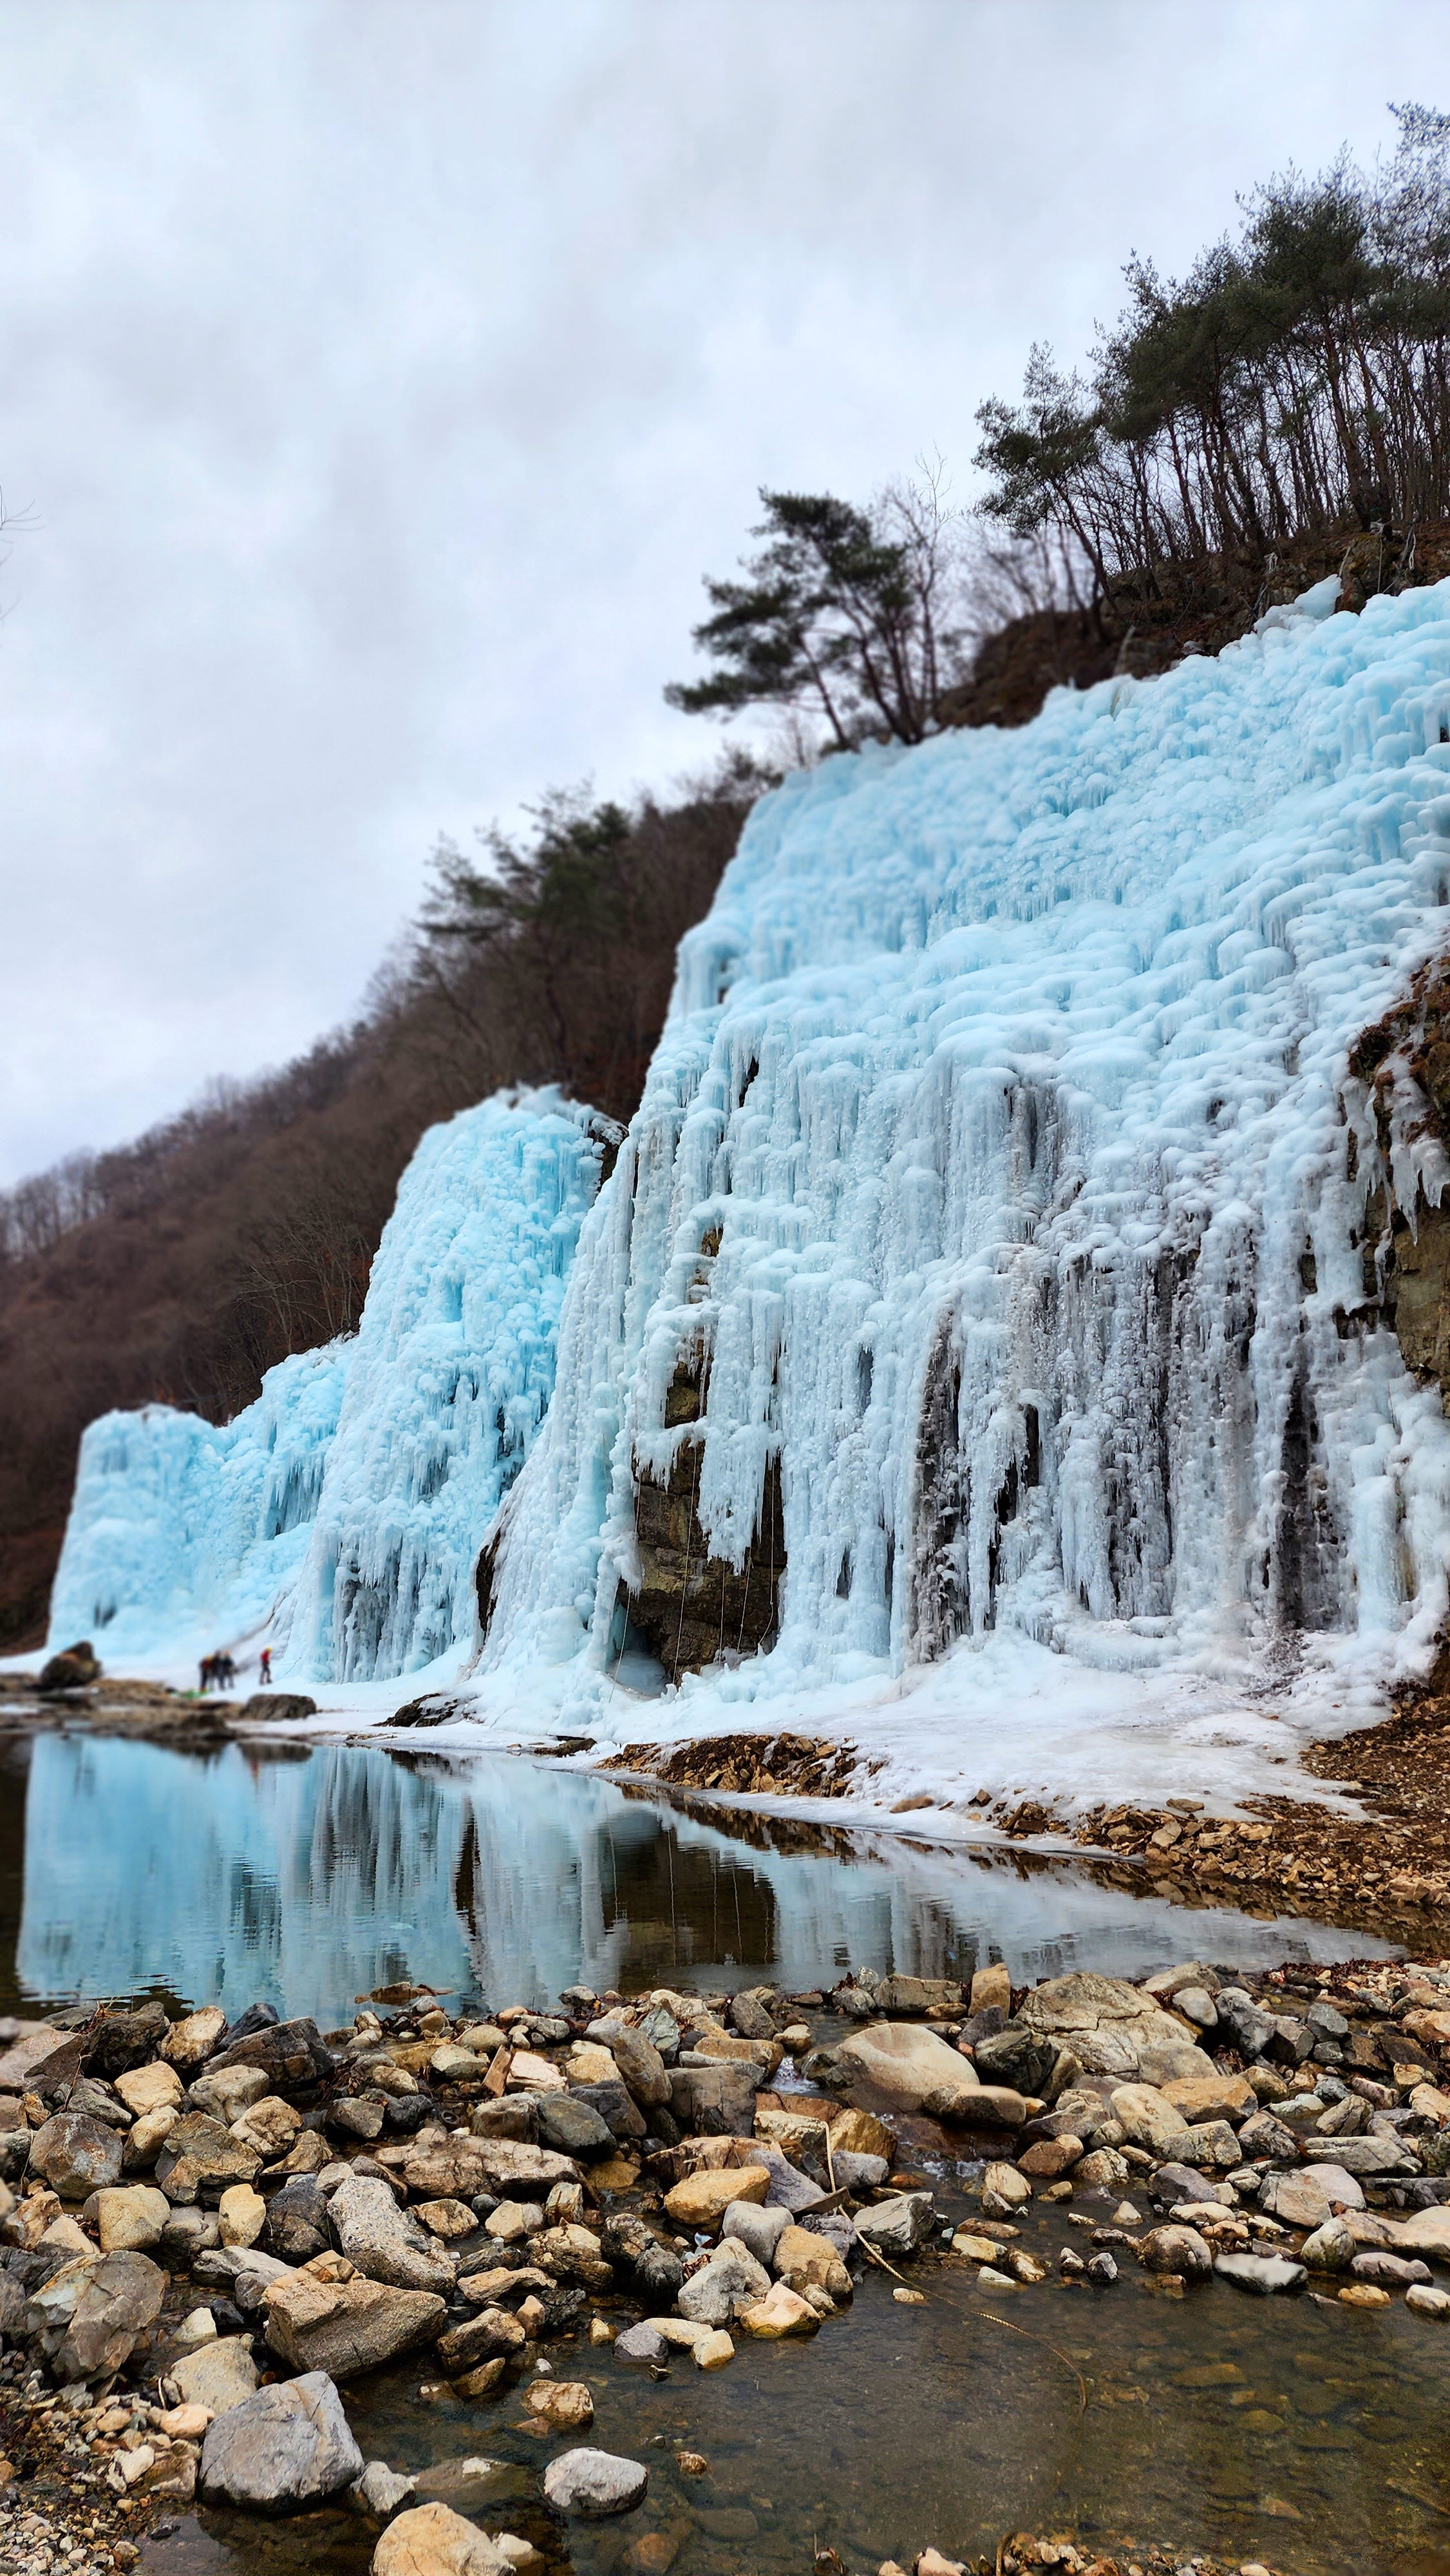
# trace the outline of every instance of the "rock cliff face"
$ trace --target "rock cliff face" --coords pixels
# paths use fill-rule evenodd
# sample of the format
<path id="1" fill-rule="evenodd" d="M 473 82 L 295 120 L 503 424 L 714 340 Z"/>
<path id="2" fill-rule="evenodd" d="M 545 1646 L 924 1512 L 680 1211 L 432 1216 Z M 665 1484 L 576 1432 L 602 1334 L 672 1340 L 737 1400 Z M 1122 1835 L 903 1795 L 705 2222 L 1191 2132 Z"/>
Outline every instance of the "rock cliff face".
<path id="1" fill-rule="evenodd" d="M 1450 1205 L 1428 1200 L 1418 1159 L 1413 1168 L 1413 1185 L 1404 1202 L 1396 1177 L 1397 1159 L 1407 1146 L 1438 1147 L 1450 1169 L 1450 963 L 1437 958 L 1416 973 L 1404 998 L 1358 1037 L 1348 1056 L 1351 1076 L 1364 1084 L 1382 1153 L 1384 1177 L 1367 1193 L 1361 1242 L 1364 1300 L 1345 1316 L 1360 1330 L 1377 1317 L 1394 1329 L 1407 1365 L 1422 1382 L 1433 1382 L 1445 1393 L 1450 1375 Z"/>

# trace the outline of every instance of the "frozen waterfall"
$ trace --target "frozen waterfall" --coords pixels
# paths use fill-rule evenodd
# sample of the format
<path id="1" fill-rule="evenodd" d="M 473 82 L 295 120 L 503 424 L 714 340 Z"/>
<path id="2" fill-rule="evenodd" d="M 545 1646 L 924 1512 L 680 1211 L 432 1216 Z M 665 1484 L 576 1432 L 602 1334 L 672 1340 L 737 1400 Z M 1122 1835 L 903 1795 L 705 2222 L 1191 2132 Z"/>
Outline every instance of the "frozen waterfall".
<path id="1" fill-rule="evenodd" d="M 553 1090 L 504 1092 L 426 1133 L 405 1173 L 375 1261 L 358 1337 L 288 1359 L 267 1374 L 260 1398 L 224 1428 L 160 1405 L 109 1414 L 87 1428 L 51 1610 L 52 1647 L 89 1635 L 112 1668 L 124 1660 L 184 1664 L 210 1649 L 272 1642 L 279 1670 L 296 1679 L 388 1677 L 418 1668 L 474 1633 L 472 1582 L 480 1543 L 529 1449 L 552 1392 L 557 1319 L 581 1223 L 596 1193 L 610 1130 Z"/>
<path id="2" fill-rule="evenodd" d="M 110 1666 L 166 1651 L 182 1664 L 260 1633 L 287 1602 L 301 1562 L 352 1358 L 352 1345 L 341 1342 L 290 1357 L 265 1374 L 260 1398 L 224 1427 L 160 1404 L 106 1414 L 89 1425 L 82 1439 L 74 1497 L 52 1596 L 50 1630 L 52 1650 L 87 1636 Z"/>
<path id="3" fill-rule="evenodd" d="M 405 1173 L 373 1267 L 350 1376 L 308 1549 L 286 1669 L 317 1680 L 386 1678 L 422 1668 L 474 1630 L 473 1586 L 480 1545 L 527 1455 L 553 1392 L 557 1321 L 581 1225 L 598 1189 L 608 1125 L 551 1090 L 501 1094 L 427 1132 Z"/>
<path id="4" fill-rule="evenodd" d="M 1450 1446 L 1438 1392 L 1406 1368 L 1383 1295 L 1390 1230 L 1438 1200 L 1447 1165 L 1408 1077 L 1374 1093 L 1348 1073 L 1350 1045 L 1444 946 L 1450 885 L 1450 583 L 1336 614 L 1328 583 L 1215 659 L 1052 697 L 1034 723 L 828 759 L 757 806 L 708 919 L 684 941 L 672 1013 L 612 1181 L 586 1225 L 559 1327 L 559 1388 L 546 1427 L 506 1509 L 481 1694 L 511 1706 L 546 1666 L 561 1721 L 629 1732 L 612 1679 L 648 1602 L 662 1660 L 715 1669 L 686 1692 L 717 1703 L 894 1675 L 996 1629 L 1117 1672 L 1291 1673 L 1307 1632 L 1389 1665 L 1425 1649 L 1445 1610 L 1450 1541 Z M 739 1652 L 730 1582 L 769 1521 L 774 1636 L 754 1659 Z"/>

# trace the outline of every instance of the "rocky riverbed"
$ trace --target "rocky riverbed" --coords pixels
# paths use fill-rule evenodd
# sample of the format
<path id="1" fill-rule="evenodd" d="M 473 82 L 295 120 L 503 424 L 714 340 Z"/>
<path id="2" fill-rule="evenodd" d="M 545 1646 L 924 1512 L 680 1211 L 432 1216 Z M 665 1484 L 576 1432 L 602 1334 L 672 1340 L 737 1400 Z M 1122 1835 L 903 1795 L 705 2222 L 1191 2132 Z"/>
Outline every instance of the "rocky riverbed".
<path id="1" fill-rule="evenodd" d="M 1077 2312 L 1146 2288 L 1157 2301 L 1307 2301 L 1337 2313 L 1401 2308 L 1438 2373 L 1450 2274 L 1450 1962 L 1247 1974 L 1188 1961 L 1137 1984 L 1078 1972 L 1015 1991 L 1001 1966 L 959 1984 L 858 1971 L 830 1991 L 608 1996 L 571 1988 L 551 2012 L 517 2004 L 459 2019 L 426 1989 L 382 1989 L 339 2030 L 252 2010 L 90 2007 L 0 2028 L 0 2568 L 127 2569 L 194 2510 L 267 2521 L 345 2513 L 377 2576 L 487 2576 L 574 2562 L 579 2536 L 608 2523 L 623 2576 L 726 2564 L 737 2507 L 708 2503 L 709 2460 L 591 2440 L 600 2383 L 643 2397 L 671 2368 L 712 2377 L 787 2342 L 827 2374 L 867 2275 L 909 2316 L 963 2288 L 1088 2385 L 1063 2347 Z M 476 2457 L 421 2476 L 359 2446 L 368 2388 L 387 2366 L 408 2368 L 420 2421 L 490 2406 L 538 2449 L 533 2475 Z M 1073 2531 L 1070 2489 L 1053 2533 L 1003 2538 L 996 2563 L 1109 2570 L 1120 2562 Z M 894 2560 L 927 2576 L 966 2563 L 946 2530 Z M 1164 2555 L 1135 2542 L 1122 2567 L 1185 2564 L 1171 2537 Z M 863 2575 L 828 2544 L 816 2568 Z M 1207 2357 L 1233 2399 L 1237 2365 Z"/>

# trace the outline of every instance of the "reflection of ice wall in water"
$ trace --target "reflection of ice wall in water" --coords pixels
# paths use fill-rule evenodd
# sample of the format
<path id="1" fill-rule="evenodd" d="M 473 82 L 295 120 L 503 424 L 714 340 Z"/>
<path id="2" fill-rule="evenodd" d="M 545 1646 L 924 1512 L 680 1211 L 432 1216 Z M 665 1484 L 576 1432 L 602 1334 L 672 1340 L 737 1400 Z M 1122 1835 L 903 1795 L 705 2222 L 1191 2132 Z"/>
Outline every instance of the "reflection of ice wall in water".
<path id="1" fill-rule="evenodd" d="M 352 1357 L 352 1344 L 341 1342 L 293 1356 L 267 1372 L 259 1399 L 224 1427 L 163 1405 L 109 1413 L 88 1426 L 81 1444 L 74 1498 L 52 1596 L 51 1647 L 89 1636 L 108 1664 L 165 1651 L 184 1658 L 237 1643 L 263 1628 L 288 1599 L 303 1557 Z"/>
<path id="2" fill-rule="evenodd" d="M 1081 1964 L 1138 1975 L 1193 1949 L 1194 1932 L 1166 1901 L 1134 1900 L 1065 1871 L 1033 1876 L 1014 1858 L 980 1861 L 887 1835 L 857 1837 L 841 1856 L 755 1848 L 715 1824 L 632 1798 L 601 1778 L 493 1756 L 449 1762 L 338 1747 L 272 1760 L 234 1746 L 209 1759 L 117 1739 L 45 1736 L 34 1743 L 27 1803 L 24 1898 L 16 1970 L 22 1991 L 41 1998 L 162 1988 L 239 2011 L 257 1996 L 329 2023 L 352 2010 L 355 1997 L 405 1974 L 491 2003 L 546 2002 L 580 1979 L 598 1989 L 776 1981 L 800 1990 L 856 1963 L 916 1973 L 965 1974 L 986 1955 L 1005 1955 L 1018 1980 Z M 1244 1960 L 1343 1953 L 1344 1941 L 1218 1914 L 1213 1939 L 1223 1953 Z"/>
<path id="3" fill-rule="evenodd" d="M 278 1761 L 232 1747 L 212 1758 L 183 1757 L 159 1746 L 53 1735 L 34 1744 L 27 1803 L 25 1887 L 16 1970 L 25 1989 L 39 1995 L 135 1990 L 157 1983 L 190 2000 L 219 2000 L 236 2012 L 258 1995 L 296 2011 L 333 2013 L 411 1965 L 442 1987 L 468 1981 L 467 1952 L 449 1886 L 449 1845 L 458 1825 L 445 1789 L 400 1764 L 373 1763 L 344 1751 Z"/>

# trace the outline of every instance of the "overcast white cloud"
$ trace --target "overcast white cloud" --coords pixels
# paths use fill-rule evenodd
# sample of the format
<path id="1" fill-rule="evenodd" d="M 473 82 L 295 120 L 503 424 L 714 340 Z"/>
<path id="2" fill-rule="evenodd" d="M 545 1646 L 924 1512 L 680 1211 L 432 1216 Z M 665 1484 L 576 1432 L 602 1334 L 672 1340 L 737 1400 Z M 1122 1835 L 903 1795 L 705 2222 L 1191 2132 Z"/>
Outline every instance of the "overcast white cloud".
<path id="1" fill-rule="evenodd" d="M 9 504 L 35 508 L 0 578 L 0 836 L 5 932 L 0 1055 L 0 1181 L 78 1145 L 111 1143 L 182 1104 L 211 1075 L 277 1062 L 349 1012 L 416 902 L 430 844 L 585 772 L 610 791 L 697 765 L 714 747 L 706 729 L 663 708 L 661 683 L 688 670 L 701 571 L 733 562 L 762 481 L 868 489 L 938 444 L 967 483 L 976 402 L 1015 385 L 1031 338 L 1080 352 L 1133 246 L 1181 264 L 1269 167 L 1388 141 L 1387 98 L 1446 96 L 1444 0 L 1252 0 L 420 0 L 0 0 L 0 475 Z"/>

